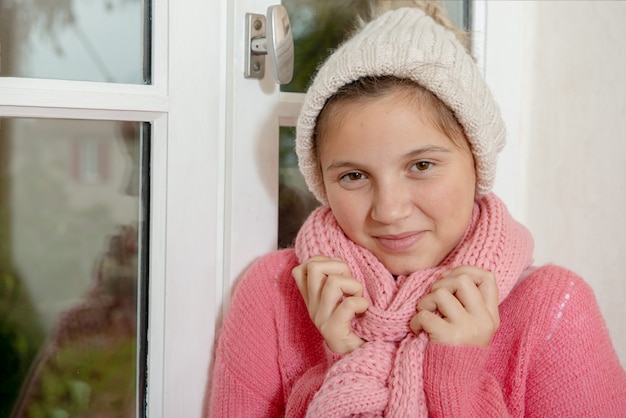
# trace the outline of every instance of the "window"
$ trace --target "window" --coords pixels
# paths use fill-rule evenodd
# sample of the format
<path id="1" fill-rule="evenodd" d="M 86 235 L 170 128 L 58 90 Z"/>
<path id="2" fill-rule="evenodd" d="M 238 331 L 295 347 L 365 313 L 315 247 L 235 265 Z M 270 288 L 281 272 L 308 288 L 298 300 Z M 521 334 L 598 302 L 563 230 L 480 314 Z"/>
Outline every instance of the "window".
<path id="1" fill-rule="evenodd" d="M 117 89 L 118 93 L 132 94 L 132 86 L 109 87 L 108 83 L 149 84 L 151 69 L 150 5 L 142 0 L 73 1 L 22 1 L 0 0 L 0 76 L 0 153 L 2 160 L 0 170 L 0 340 L 3 380 L 0 384 L 0 416 L 79 416 L 87 413 L 105 416 L 142 416 L 146 401 L 148 250 L 152 120 L 132 114 L 146 109 L 144 105 L 121 103 L 104 105 L 102 97 Z M 130 111 L 111 112 L 116 106 Z"/>

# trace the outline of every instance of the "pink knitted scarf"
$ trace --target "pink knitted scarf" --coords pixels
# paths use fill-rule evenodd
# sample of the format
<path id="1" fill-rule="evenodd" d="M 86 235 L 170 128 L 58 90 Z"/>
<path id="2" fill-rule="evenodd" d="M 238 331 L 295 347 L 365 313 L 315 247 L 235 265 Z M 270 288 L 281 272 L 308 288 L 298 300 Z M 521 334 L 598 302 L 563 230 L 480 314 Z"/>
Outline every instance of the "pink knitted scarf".
<path id="1" fill-rule="evenodd" d="M 336 361 L 326 373 L 322 386 L 309 405 L 307 416 L 319 417 L 372 416 L 398 417 L 415 416 L 427 417 L 428 413 L 423 385 L 423 361 L 428 338 L 423 332 L 417 336 L 409 329 L 409 322 L 415 314 L 416 302 L 429 292 L 432 284 L 446 271 L 461 265 L 472 265 L 491 271 L 496 275 L 501 302 L 509 294 L 522 273 L 532 262 L 533 240 L 527 229 L 512 219 L 503 203 L 491 193 L 475 203 L 471 223 L 461 241 L 439 266 L 395 279 L 372 253 L 356 244 L 346 237 L 328 207 L 321 207 L 312 213 L 299 232 L 295 248 L 301 262 L 315 255 L 323 255 L 340 258 L 347 263 L 354 277 L 364 284 L 364 295 L 372 303 L 367 311 L 352 322 L 354 332 L 366 341 L 360 348 Z"/>

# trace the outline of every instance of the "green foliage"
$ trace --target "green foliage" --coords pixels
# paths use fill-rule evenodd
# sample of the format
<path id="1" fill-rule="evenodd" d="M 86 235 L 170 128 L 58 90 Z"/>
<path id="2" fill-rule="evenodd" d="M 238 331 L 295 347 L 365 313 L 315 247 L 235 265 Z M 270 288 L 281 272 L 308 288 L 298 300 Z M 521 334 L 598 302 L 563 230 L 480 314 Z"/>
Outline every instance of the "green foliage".
<path id="1" fill-rule="evenodd" d="M 67 153 L 62 142 L 58 147 L 41 147 L 42 139 L 35 136 L 22 138 L 12 154 L 8 152 L 8 141 L 4 135 L 10 132 L 11 121 L 4 121 L 0 135 L 0 151 L 16 157 L 20 170 L 10 174 L 0 166 L 0 281 L 0 418 L 9 416 L 24 385 L 36 357 L 44 343 L 46 330 L 55 329 L 59 302 L 66 306 L 78 300 L 91 283 L 96 256 L 105 248 L 107 238 L 116 228 L 109 209 L 104 203 L 93 202 L 82 207 L 73 203 L 68 184 L 68 172 Z M 39 399 L 27 416 L 63 416 L 67 412 L 83 410 L 93 404 L 93 393 L 99 386 L 79 376 L 52 373 L 69 361 L 64 359 L 58 367 L 51 363 L 40 383 L 39 394 L 51 402 Z M 112 383 L 120 393 L 130 393 L 133 403 L 135 399 L 134 385 L 135 353 L 124 356 L 124 361 L 104 358 L 107 351 L 114 350 L 110 346 L 97 356 L 85 345 L 83 355 L 91 352 L 93 362 L 103 369 L 110 360 L 112 374 L 124 369 L 120 375 L 124 380 L 133 383 L 131 389 L 120 382 Z M 52 407 L 48 405 L 64 404 L 67 398 L 74 409 Z M 37 121 L 50 129 L 54 127 L 53 122 Z M 14 266 L 19 260 L 22 271 L 18 272 Z M 87 368 L 85 373 L 92 377 L 96 375 Z M 102 410 L 107 411 L 112 407 L 108 402 Z M 99 335 L 94 341 L 102 340 L 105 336 Z M 49 143 L 57 138 L 45 138 Z M 106 377 L 109 371 L 98 373 Z M 71 350 L 71 346 L 65 346 L 64 350 Z"/>
<path id="2" fill-rule="evenodd" d="M 305 92 L 320 65 L 356 28 L 358 19 L 369 20 L 371 13 L 371 7 L 376 4 L 377 0 L 285 0 L 281 3 L 287 9 L 293 30 L 294 44 L 294 75 L 291 83 L 281 86 L 281 91 L 290 92 Z M 469 20 L 462 10 L 469 7 L 470 0 L 453 0 L 441 2 L 458 26 L 469 29 Z"/>
<path id="3" fill-rule="evenodd" d="M 11 143 L 9 139 L 12 125 L 5 119 L 0 119 L 0 273 L 0 417 L 9 416 L 14 400 L 18 393 L 22 381 L 28 372 L 29 365 L 36 354 L 37 347 L 43 338 L 41 330 L 32 309 L 32 305 L 21 285 L 21 281 L 14 268 L 12 260 L 12 236 L 11 219 L 12 211 L 10 203 L 11 189 L 11 174 L 9 170 L 10 165 Z"/>
<path id="4" fill-rule="evenodd" d="M 26 416 L 33 417 L 78 417 L 87 416 L 88 412 L 101 411 L 105 412 L 103 416 L 124 416 L 125 412 L 132 410 L 135 399 L 135 370 L 136 342 L 134 338 L 121 339 L 112 337 L 95 336 L 79 341 L 71 342 L 61 348 L 46 362 L 38 378 L 33 398 L 29 403 Z"/>
<path id="5" fill-rule="evenodd" d="M 289 15 L 293 31 L 295 52 L 294 63 L 294 76 L 291 83 L 281 86 L 281 91 L 292 92 L 305 92 L 318 67 L 348 36 L 354 30 L 357 17 L 366 15 L 369 10 L 369 2 L 362 0 L 290 0 L 282 2 Z"/>

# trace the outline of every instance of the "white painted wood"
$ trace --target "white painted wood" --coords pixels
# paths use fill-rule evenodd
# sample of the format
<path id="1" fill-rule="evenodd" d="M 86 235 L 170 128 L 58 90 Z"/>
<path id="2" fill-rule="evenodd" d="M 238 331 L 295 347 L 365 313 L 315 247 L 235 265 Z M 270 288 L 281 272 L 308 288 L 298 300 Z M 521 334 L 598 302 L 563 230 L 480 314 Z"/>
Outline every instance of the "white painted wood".
<path id="1" fill-rule="evenodd" d="M 147 398 L 146 413 L 148 417 L 158 417 L 163 416 L 164 388 L 165 340 L 166 290 L 167 240 L 167 187 L 167 136 L 168 130 L 167 115 L 163 115 L 153 122 L 152 165 L 150 223 L 150 232 L 149 251 L 150 255 L 149 288 L 149 322 L 147 372 Z"/>
<path id="2" fill-rule="evenodd" d="M 278 220 L 278 130 L 283 117 L 294 118 L 299 108 L 296 98 L 296 107 L 289 105 L 298 95 L 281 94 L 279 87 L 273 80 L 268 66 L 263 80 L 244 78 L 244 52 L 245 16 L 247 12 L 265 15 L 268 7 L 277 1 L 241 0 L 234 3 L 229 10 L 233 26 L 229 31 L 227 70 L 234 77 L 228 80 L 227 96 L 230 101 L 227 114 L 226 179 L 224 254 L 224 310 L 227 305 L 232 285 L 254 259 L 276 249 Z"/>
<path id="3" fill-rule="evenodd" d="M 0 78 L 0 117 L 20 117 L 147 121 L 152 123 L 151 201 L 148 376 L 148 394 L 147 415 L 151 417 L 179 416 L 201 417 L 210 360 L 222 293 L 222 251 L 224 172 L 226 57 L 226 0 L 209 2 L 198 0 L 180 2 L 153 0 L 153 86 L 36 79 Z"/>
<path id="4" fill-rule="evenodd" d="M 233 77 L 225 71 L 224 52 L 226 45 L 227 0 L 217 1 L 191 0 L 184 2 L 171 0 L 169 4 L 168 27 L 170 44 L 168 54 L 168 96 L 169 108 L 167 126 L 166 233 L 165 295 L 163 328 L 159 330 L 158 318 L 151 318 L 157 332 L 163 332 L 163 374 L 162 391 L 149 389 L 151 406 L 150 417 L 200 417 L 202 410 L 212 347 L 222 291 L 221 268 L 222 251 L 221 234 L 223 198 L 218 193 L 224 189 L 217 182 L 223 178 L 223 147 L 225 127 L 225 88 L 227 77 Z M 158 404 L 161 395 L 162 410 Z"/>

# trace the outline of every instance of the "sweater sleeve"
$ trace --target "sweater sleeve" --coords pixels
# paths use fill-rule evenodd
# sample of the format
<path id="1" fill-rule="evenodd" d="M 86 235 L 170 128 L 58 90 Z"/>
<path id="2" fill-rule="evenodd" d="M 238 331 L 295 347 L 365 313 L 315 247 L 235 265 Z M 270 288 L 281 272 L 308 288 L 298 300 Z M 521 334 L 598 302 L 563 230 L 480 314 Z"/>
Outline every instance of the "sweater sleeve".
<path id="1" fill-rule="evenodd" d="M 526 415 L 531 417 L 566 416 L 624 417 L 626 413 L 626 374 L 613 347 L 609 334 L 594 294 L 590 286 L 573 273 L 558 267 L 551 266 L 544 269 L 544 283 L 551 283 L 546 288 L 546 297 L 555 302 L 544 311 L 547 318 L 545 332 L 541 339 L 536 341 L 535 354 L 531 360 L 527 379 L 526 402 Z"/>
<path id="2" fill-rule="evenodd" d="M 455 346 L 431 342 L 427 346 L 424 365 L 424 385 L 430 417 L 510 417 L 499 381 L 485 367 L 490 347 L 462 346 Z"/>
<path id="3" fill-rule="evenodd" d="M 536 270 L 515 292 L 505 312 L 507 323 L 498 330 L 498 344 L 489 348 L 445 345 L 430 342 L 427 348 L 424 366 L 424 382 L 430 416 L 471 417 L 494 416 L 556 417 L 571 416 L 624 417 L 626 413 L 626 375 L 614 349 L 592 290 L 583 280 L 568 270 L 555 266 L 548 266 Z"/>
<path id="4" fill-rule="evenodd" d="M 276 293 L 273 284 L 273 278 L 277 276 L 285 257 L 280 257 L 280 253 L 267 256 L 257 261 L 245 272 L 235 290 L 220 332 L 210 384 L 209 416 L 214 418 L 223 417 L 275 417 L 283 414 L 283 397 L 279 361 L 278 337 L 275 322 L 274 300 Z"/>

